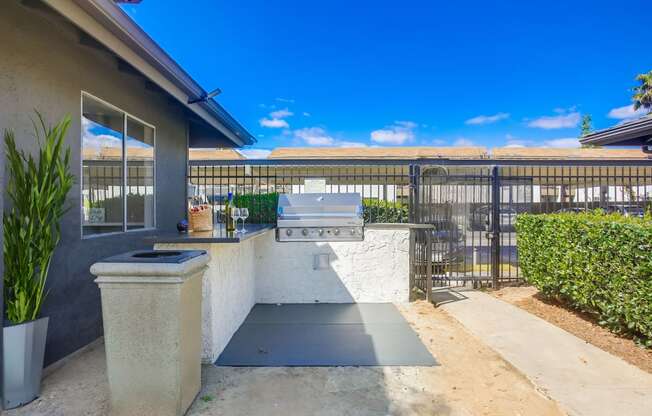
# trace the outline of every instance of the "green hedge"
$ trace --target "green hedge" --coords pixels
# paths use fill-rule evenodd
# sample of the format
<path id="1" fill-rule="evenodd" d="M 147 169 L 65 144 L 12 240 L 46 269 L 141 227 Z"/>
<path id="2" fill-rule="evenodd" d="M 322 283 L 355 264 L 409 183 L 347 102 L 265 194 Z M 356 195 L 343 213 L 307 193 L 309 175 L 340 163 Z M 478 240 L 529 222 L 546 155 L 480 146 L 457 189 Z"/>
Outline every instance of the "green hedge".
<path id="1" fill-rule="evenodd" d="M 547 297 L 554 298 L 579 310 L 594 315 L 602 325 L 617 333 L 628 334 L 647 347 L 652 347 L 652 222 L 648 219 L 629 218 L 617 214 L 607 215 L 599 212 L 585 213 L 546 214 L 542 215 L 520 214 L 516 220 L 517 240 L 520 266 L 527 281 L 535 286 Z"/>
<path id="2" fill-rule="evenodd" d="M 234 195 L 233 200 L 235 206 L 241 208 L 248 208 L 249 212 L 249 216 L 246 221 L 249 223 L 265 224 L 276 223 L 276 213 L 278 201 L 278 193 L 270 193 L 266 194 L 248 194 Z"/>
<path id="3" fill-rule="evenodd" d="M 395 202 L 366 198 L 363 201 L 363 215 L 365 223 L 404 223 L 408 222 L 409 216 L 408 205 L 400 202 Z"/>
<path id="4" fill-rule="evenodd" d="M 279 193 L 270 193 L 268 194 L 238 194 L 234 195 L 234 202 L 235 206 L 248 208 L 250 216 L 246 221 L 250 223 L 276 223 L 276 215 Z M 364 210 L 363 215 L 366 223 L 372 222 L 379 223 L 404 223 L 408 222 L 408 209 L 407 205 L 400 202 L 392 202 L 374 199 L 364 198 L 363 203 Z"/>

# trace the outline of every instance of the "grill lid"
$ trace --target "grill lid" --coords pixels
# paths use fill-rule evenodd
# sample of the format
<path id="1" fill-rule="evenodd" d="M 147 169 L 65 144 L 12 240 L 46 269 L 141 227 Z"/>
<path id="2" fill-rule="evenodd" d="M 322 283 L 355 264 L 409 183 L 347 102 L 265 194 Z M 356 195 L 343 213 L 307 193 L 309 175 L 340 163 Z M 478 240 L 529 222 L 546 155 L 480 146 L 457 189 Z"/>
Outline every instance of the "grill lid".
<path id="1" fill-rule="evenodd" d="M 306 218 L 340 218 L 344 217 L 353 218 L 362 216 L 362 200 L 360 195 L 355 193 L 325 194 L 319 193 L 308 193 L 304 194 L 283 194 L 279 196 L 278 209 L 278 218 L 286 220 Z"/>

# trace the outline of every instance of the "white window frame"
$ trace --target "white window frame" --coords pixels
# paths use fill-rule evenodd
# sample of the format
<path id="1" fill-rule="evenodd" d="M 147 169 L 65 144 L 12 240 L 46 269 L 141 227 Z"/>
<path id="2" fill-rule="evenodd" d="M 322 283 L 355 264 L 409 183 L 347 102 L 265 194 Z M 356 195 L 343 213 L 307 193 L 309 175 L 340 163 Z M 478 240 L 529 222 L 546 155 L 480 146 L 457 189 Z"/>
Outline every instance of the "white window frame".
<path id="1" fill-rule="evenodd" d="M 127 233 L 135 233 L 147 231 L 152 231 L 157 229 L 157 188 L 156 184 L 157 170 L 156 146 L 157 134 L 155 126 L 124 110 L 94 95 L 82 90 L 80 100 L 80 163 L 79 167 L 80 189 L 80 233 L 82 239 L 88 239 L 119 235 Z M 123 199 L 122 231 L 116 231 L 96 234 L 84 235 L 83 188 L 83 168 L 84 158 L 83 153 L 84 143 L 83 138 L 84 130 L 82 120 L 84 112 L 83 102 L 85 97 L 95 100 L 108 107 L 123 114 L 122 151 L 122 161 L 123 175 L 122 190 L 121 194 Z M 127 129 L 128 117 L 152 129 L 154 133 L 153 154 L 153 227 L 148 227 L 129 230 L 127 222 L 127 175 L 128 171 L 126 150 L 128 133 Z"/>

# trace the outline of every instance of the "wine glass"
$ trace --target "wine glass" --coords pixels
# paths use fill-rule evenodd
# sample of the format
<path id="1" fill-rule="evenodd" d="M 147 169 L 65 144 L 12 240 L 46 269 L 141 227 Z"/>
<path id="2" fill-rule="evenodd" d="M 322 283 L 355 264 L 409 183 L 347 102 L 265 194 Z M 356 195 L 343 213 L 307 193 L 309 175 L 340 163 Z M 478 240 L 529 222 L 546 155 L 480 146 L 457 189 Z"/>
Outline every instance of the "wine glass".
<path id="1" fill-rule="evenodd" d="M 245 222 L 249 215 L 249 213 L 248 208 L 241 208 L 240 211 L 240 218 L 241 218 L 243 222 L 241 231 L 244 232 L 246 231 L 245 226 Z"/>
<path id="2" fill-rule="evenodd" d="M 237 225 L 237 221 L 239 220 L 241 213 L 240 208 L 234 207 L 235 208 L 231 208 L 231 210 L 230 215 L 233 220 L 235 223 L 235 232 L 238 232 Z"/>

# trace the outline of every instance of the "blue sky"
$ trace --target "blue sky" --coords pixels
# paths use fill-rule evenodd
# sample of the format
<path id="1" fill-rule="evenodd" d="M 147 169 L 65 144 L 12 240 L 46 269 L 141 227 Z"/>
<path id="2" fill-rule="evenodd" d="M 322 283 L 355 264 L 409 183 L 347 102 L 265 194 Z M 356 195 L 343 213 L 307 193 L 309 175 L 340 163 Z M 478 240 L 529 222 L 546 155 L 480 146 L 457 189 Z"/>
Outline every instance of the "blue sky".
<path id="1" fill-rule="evenodd" d="M 143 0 L 142 4 L 123 6 L 127 12 L 207 90 L 219 87 L 224 91 L 217 99 L 258 139 L 255 149 L 269 149 L 280 146 L 415 145 L 446 146 L 462 145 L 501 146 L 575 146 L 581 114 L 591 113 L 596 128 L 603 128 L 636 116 L 629 107 L 636 74 L 652 70 L 652 48 L 649 31 L 649 1 L 508 1 L 494 2 L 376 1 L 196 0 L 189 2 L 166 0 Z"/>

